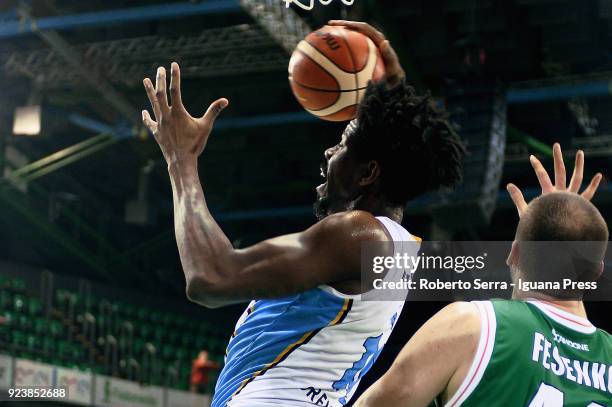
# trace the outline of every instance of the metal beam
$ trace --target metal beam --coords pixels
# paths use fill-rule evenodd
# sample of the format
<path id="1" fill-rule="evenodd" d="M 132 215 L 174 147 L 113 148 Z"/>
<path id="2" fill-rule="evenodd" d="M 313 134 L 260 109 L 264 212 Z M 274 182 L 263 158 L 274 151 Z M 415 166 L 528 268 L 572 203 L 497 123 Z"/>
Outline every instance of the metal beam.
<path id="1" fill-rule="evenodd" d="M 154 35 L 94 42 L 74 45 L 73 50 L 84 58 L 80 63 L 94 68 L 104 66 L 103 76 L 110 82 L 127 86 L 140 85 L 144 74 L 154 71 L 156 67 L 167 63 L 170 55 L 177 56 L 177 60 L 181 65 L 183 77 L 187 78 L 242 74 L 256 72 L 279 71 L 287 69 L 287 56 L 284 50 L 279 49 L 277 42 L 257 24 L 242 24 L 225 27 L 206 29 L 191 35 L 175 37 L 162 37 Z M 41 81 L 46 89 L 71 87 L 84 85 L 84 80 L 75 69 L 67 69 L 65 59 L 54 49 L 43 48 L 30 50 L 16 50 L 7 56 L 5 66 L 6 73 L 30 77 Z"/>
<path id="2" fill-rule="evenodd" d="M 313 30 L 305 23 L 293 9 L 287 8 L 281 0 L 239 0 L 242 6 L 269 34 L 273 38 L 283 47 L 288 54 L 292 53 L 299 42 Z"/>
<path id="3" fill-rule="evenodd" d="M 77 114 L 69 114 L 68 118 L 70 122 L 84 129 L 100 133 L 95 136 L 51 154 L 34 162 L 25 165 L 11 172 L 5 180 L 0 180 L 0 185 L 4 182 L 9 182 L 15 185 L 26 184 L 49 173 L 108 147 L 114 144 L 119 140 L 130 136 L 130 129 L 124 129 L 120 126 L 113 127 L 105 123 Z"/>
<path id="4" fill-rule="evenodd" d="M 118 92 L 102 77 L 82 64 L 83 57 L 75 50 L 55 31 L 36 31 L 43 40 L 50 46 L 58 52 L 58 53 L 65 61 L 69 65 L 79 73 L 85 81 L 103 97 L 107 103 L 123 116 L 127 120 L 136 125 L 140 125 L 138 118 L 137 110 Z"/>
<path id="5" fill-rule="evenodd" d="M 165 19 L 169 19 L 209 14 L 218 14 L 239 12 L 241 8 L 238 0 L 207 0 L 200 3 L 169 3 L 151 6 L 136 7 L 60 16 L 44 17 L 38 19 L 26 17 L 13 21 L 3 22 L 0 26 L 0 38 L 9 38 L 38 31 L 54 30 L 59 31 L 77 28 L 87 28 L 134 22 L 144 22 Z"/>
<path id="6" fill-rule="evenodd" d="M 536 88 L 514 89 L 508 90 L 506 95 L 508 104 L 519 104 L 539 102 L 565 100 L 571 99 L 575 97 L 587 97 L 608 96 L 612 95 L 612 80 L 602 80 L 593 82 L 577 84 L 560 85 Z"/>
<path id="7" fill-rule="evenodd" d="M 24 176 L 33 171 L 37 170 L 81 151 L 85 150 L 98 143 L 107 139 L 112 138 L 107 134 L 101 134 L 78 143 L 74 145 L 53 153 L 46 157 L 24 166 L 12 172 L 10 176 L 15 178 Z"/>
<path id="8" fill-rule="evenodd" d="M 274 114 L 254 116 L 250 117 L 241 117 L 226 119 L 220 119 L 216 121 L 214 129 L 219 131 L 240 129 L 267 126 L 287 124 L 293 124 L 313 122 L 320 122 L 319 118 L 311 114 L 304 111 L 299 112 L 294 112 Z"/>

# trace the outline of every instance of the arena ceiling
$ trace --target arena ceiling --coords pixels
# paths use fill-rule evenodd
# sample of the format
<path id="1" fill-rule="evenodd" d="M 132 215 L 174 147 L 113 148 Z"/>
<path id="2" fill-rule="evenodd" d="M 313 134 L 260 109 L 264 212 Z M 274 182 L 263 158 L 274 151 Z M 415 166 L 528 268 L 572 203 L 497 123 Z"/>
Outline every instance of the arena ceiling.
<path id="1" fill-rule="evenodd" d="M 342 126 L 314 120 L 303 112 L 291 94 L 287 79 L 288 44 L 279 42 L 278 32 L 300 33 L 304 23 L 312 29 L 340 16 L 371 22 L 381 28 L 393 42 L 415 87 L 442 99 L 456 80 L 475 74 L 494 80 L 509 89 L 537 89 L 547 86 L 572 86 L 612 80 L 612 3 L 605 0 L 448 0 L 444 1 L 356 0 L 354 6 L 343 9 L 340 1 L 306 12 L 294 6 L 291 18 L 272 21 L 261 9 L 284 7 L 281 0 L 130 1 L 128 9 L 121 0 L 101 1 L 35 0 L 28 2 L 9 1 L 0 3 L 0 104 L 0 129 L 8 158 L 1 165 L 7 173 L 87 140 L 100 147 L 89 155 L 83 150 L 74 162 L 35 175 L 23 183 L 2 182 L 1 218 L 2 257 L 75 275 L 138 284 L 148 290 L 182 293 L 182 281 L 172 227 L 171 193 L 165 165 L 155 142 L 139 128 L 139 111 L 148 105 L 141 81 L 144 76 L 154 76 L 155 68 L 175 60 L 182 65 L 184 101 L 191 113 L 201 113 L 214 98 L 225 96 L 231 101 L 200 163 L 209 205 L 236 245 L 245 245 L 269 236 L 297 230 L 314 222 L 310 210 L 324 147 L 335 144 Z M 612 98 L 601 96 L 569 97 L 563 99 L 510 105 L 508 112 L 509 135 L 502 184 L 511 179 L 529 188 L 537 185 L 526 160 L 527 152 L 540 153 L 529 140 L 549 144 L 558 140 L 571 151 L 581 147 L 587 150 L 587 174 L 610 169 L 612 150 Z M 463 238 L 509 239 L 513 233 L 514 211 L 501 190 L 493 226 L 457 232 Z M 39 137 L 12 136 L 14 108 L 30 104 L 42 105 L 43 131 Z M 421 235 L 427 235 L 432 223 L 427 203 L 409 206 L 406 224 Z M 606 184 L 597 201 L 606 213 L 611 213 L 610 188 Z"/>

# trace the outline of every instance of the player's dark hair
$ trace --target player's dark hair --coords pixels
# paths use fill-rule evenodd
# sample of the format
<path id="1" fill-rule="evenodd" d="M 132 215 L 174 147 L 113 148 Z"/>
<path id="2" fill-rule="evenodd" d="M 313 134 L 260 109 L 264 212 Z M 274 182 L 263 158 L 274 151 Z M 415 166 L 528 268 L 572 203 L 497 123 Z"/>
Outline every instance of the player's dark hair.
<path id="1" fill-rule="evenodd" d="M 446 115 L 436 108 L 430 95 L 418 96 L 412 87 L 403 82 L 390 90 L 385 83 L 369 84 L 365 95 L 359 107 L 357 117 L 357 127 L 348 142 L 361 159 L 378 161 L 381 171 L 381 193 L 393 204 L 404 204 L 409 200 L 425 192 L 442 186 L 453 187 L 462 179 L 462 159 L 466 152 L 465 147 L 448 121 Z"/>
<path id="2" fill-rule="evenodd" d="M 532 202 L 521 219 L 517 228 L 516 239 L 519 243 L 519 266 L 521 277 L 529 282 L 557 282 L 561 284 L 561 289 L 541 289 L 535 290 L 560 299 L 582 299 L 585 290 L 574 286 L 562 286 L 565 279 L 575 282 L 594 282 L 600 277 L 601 263 L 604 257 L 609 237 L 609 232 L 605 221 L 600 213 L 592 203 L 576 194 L 564 192 L 557 192 L 541 196 Z"/>

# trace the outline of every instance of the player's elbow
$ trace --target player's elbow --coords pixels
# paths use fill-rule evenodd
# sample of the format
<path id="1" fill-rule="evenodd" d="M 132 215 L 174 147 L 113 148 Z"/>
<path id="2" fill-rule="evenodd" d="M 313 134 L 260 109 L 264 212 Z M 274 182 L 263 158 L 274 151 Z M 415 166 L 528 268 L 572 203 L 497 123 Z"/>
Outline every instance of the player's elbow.
<path id="1" fill-rule="evenodd" d="M 355 407 L 376 407 L 380 406 L 391 407 L 396 407 L 408 405 L 418 405 L 408 403 L 413 402 L 418 395 L 418 390 L 412 382 L 406 380 L 402 377 L 388 373 L 384 376 L 364 393 L 360 399 L 356 402 Z"/>
<path id="2" fill-rule="evenodd" d="M 186 296 L 190 301 L 208 308 L 218 308 L 224 305 L 218 298 L 218 290 L 213 282 L 198 276 L 187 279 L 186 290 Z"/>

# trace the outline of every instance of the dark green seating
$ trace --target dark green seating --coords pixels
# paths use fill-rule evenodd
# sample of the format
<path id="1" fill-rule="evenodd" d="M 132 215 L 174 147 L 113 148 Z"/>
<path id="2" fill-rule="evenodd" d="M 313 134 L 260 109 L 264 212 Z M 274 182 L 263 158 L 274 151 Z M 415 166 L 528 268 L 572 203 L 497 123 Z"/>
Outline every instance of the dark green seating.
<path id="1" fill-rule="evenodd" d="M 1 291 L 0 292 L 0 311 L 9 310 L 7 309 L 12 309 L 13 303 L 13 296 L 10 292 L 3 290 Z"/>
<path id="2" fill-rule="evenodd" d="M 143 377 L 146 383 L 160 386 L 177 381 L 174 388 L 188 390 L 192 362 L 200 350 L 209 350 L 211 359 L 221 363 L 227 334 L 219 335 L 212 324 L 192 318 L 189 314 L 169 311 L 149 306 L 91 296 L 80 296 L 75 292 L 61 288 L 54 291 L 52 307 L 49 320 L 45 315 L 45 306 L 40 297 L 31 295 L 26 291 L 25 280 L 9 278 L 0 276 L 0 313 L 7 321 L 0 326 L 0 350 L 41 362 L 87 370 L 101 374 L 112 374 L 102 363 L 104 352 L 104 335 L 109 334 L 115 337 L 121 350 L 119 354 L 121 358 L 133 358 L 138 364 L 153 367 Z M 95 341 L 94 364 L 90 365 L 90 348 L 83 344 L 90 332 L 83 332 L 86 311 L 95 316 Z M 134 329 L 130 348 L 123 333 L 122 326 L 129 321 Z M 176 369 L 178 380 L 170 380 L 167 369 L 172 366 Z M 117 373 L 125 378 L 127 371 L 125 367 Z M 214 387 L 215 377 L 210 375 L 210 388 Z M 154 353 L 148 352 L 149 347 L 154 347 Z M 132 355 L 127 355 L 129 347 Z"/>
<path id="3" fill-rule="evenodd" d="M 145 321 L 149 319 L 149 315 L 151 312 L 151 310 L 147 308 L 143 307 L 138 307 L 136 311 L 136 319 L 137 319 L 144 322 Z"/>
<path id="4" fill-rule="evenodd" d="M 133 352 L 136 357 L 141 356 L 144 350 L 145 342 L 144 340 L 140 338 L 136 338 L 133 342 Z"/>
<path id="5" fill-rule="evenodd" d="M 10 278 L 6 284 L 7 285 L 7 289 L 13 292 L 20 293 L 25 293 L 26 287 L 26 283 L 24 279 L 16 277 L 12 278 Z"/>
<path id="6" fill-rule="evenodd" d="M 166 331 L 163 326 L 160 325 L 156 327 L 154 333 L 154 337 L 157 342 L 163 342 L 166 336 Z"/>
<path id="7" fill-rule="evenodd" d="M 168 313 L 164 313 L 161 317 L 161 322 L 163 325 L 170 326 L 173 322 L 174 318 L 173 314 Z"/>
<path id="8" fill-rule="evenodd" d="M 189 348 L 193 347 L 195 343 L 195 339 L 193 335 L 192 334 L 186 333 L 185 335 L 184 333 L 180 339 L 180 344 L 185 347 L 189 347 Z"/>
<path id="9" fill-rule="evenodd" d="M 4 276 L 0 275 L 0 290 L 4 290 L 4 289 L 8 288 L 8 286 L 10 279 L 8 276 Z"/>
<path id="10" fill-rule="evenodd" d="M 30 316 L 36 316 L 41 314 L 42 312 L 42 301 L 37 298 L 29 298 L 27 302 L 27 311 Z"/>
<path id="11" fill-rule="evenodd" d="M 153 327 L 150 325 L 146 323 L 140 323 L 137 327 L 137 333 L 141 338 L 146 339 L 150 338 L 153 332 Z"/>
<path id="12" fill-rule="evenodd" d="M 182 348 L 178 348 L 175 354 L 177 359 L 179 360 L 183 360 L 187 358 L 188 357 L 188 353 L 186 349 Z"/>
<path id="13" fill-rule="evenodd" d="M 176 349 L 172 346 L 167 345 L 163 347 L 162 352 L 162 357 L 167 360 L 175 360 Z"/>
<path id="14" fill-rule="evenodd" d="M 33 326 L 32 320 L 29 316 L 22 314 L 17 314 L 15 318 L 15 325 L 17 326 L 21 329 L 25 331 L 29 331 L 32 330 L 32 324 Z"/>
<path id="15" fill-rule="evenodd" d="M 28 350 L 33 352 L 37 351 L 40 347 L 40 341 L 39 337 L 31 334 L 26 336 L 26 346 Z"/>
<path id="16" fill-rule="evenodd" d="M 20 313 L 25 311 L 26 301 L 25 297 L 22 295 L 15 295 L 13 299 L 13 309 L 16 313 Z"/>
<path id="17" fill-rule="evenodd" d="M 33 319 L 32 330 L 35 333 L 42 336 L 46 331 L 47 329 L 47 324 L 46 322 L 43 318 L 37 317 Z"/>
<path id="18" fill-rule="evenodd" d="M 171 330 L 168 334 L 168 341 L 173 344 L 178 344 L 180 339 L 181 334 L 177 331 L 175 330 Z"/>
<path id="19" fill-rule="evenodd" d="M 12 338 L 11 342 L 12 346 L 19 347 L 21 348 L 25 346 L 26 337 L 24 333 L 16 329 L 14 329 L 11 334 Z"/>
<path id="20" fill-rule="evenodd" d="M 53 354 L 56 349 L 56 342 L 51 337 L 45 336 L 42 340 L 41 349 L 44 354 L 49 357 L 54 355 Z"/>
<path id="21" fill-rule="evenodd" d="M 64 333 L 64 328 L 62 323 L 60 321 L 54 320 L 50 320 L 48 323 L 49 333 L 55 338 L 59 338 L 63 336 L 65 332 Z"/>

